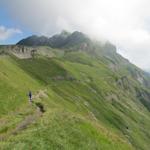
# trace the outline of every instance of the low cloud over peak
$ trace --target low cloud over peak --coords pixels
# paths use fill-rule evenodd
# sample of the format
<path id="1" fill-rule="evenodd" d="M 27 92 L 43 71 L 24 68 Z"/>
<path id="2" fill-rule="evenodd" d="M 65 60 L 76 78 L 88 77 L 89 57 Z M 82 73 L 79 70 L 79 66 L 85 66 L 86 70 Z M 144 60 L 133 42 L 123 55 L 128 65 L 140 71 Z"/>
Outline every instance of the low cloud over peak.
<path id="1" fill-rule="evenodd" d="M 12 1 L 8 0 L 3 1 L 4 7 L 7 7 L 10 13 L 14 19 L 18 21 L 23 25 L 29 28 L 32 32 L 49 36 L 58 32 L 64 29 L 70 31 L 78 30 L 100 39 L 106 39 L 110 41 L 118 47 L 120 53 L 127 57 L 134 63 L 142 68 L 146 69 L 150 69 L 150 50 L 149 52 L 150 44 L 150 7 L 150 1 L 146 0 L 97 0 L 37 0 L 23 0 L 25 1 L 15 0 Z"/>

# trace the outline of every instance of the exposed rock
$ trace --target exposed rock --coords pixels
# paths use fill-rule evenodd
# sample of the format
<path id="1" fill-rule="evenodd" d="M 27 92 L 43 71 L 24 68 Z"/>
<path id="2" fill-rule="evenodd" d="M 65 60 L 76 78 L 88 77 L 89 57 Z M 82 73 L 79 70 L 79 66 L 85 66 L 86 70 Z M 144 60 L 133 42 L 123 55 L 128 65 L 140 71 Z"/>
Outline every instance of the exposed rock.
<path id="1" fill-rule="evenodd" d="M 129 90 L 130 88 L 130 82 L 127 76 L 125 76 L 121 77 L 121 78 L 117 80 L 117 84 L 121 87 L 126 90 Z"/>
<path id="2" fill-rule="evenodd" d="M 143 89 L 135 88 L 137 99 L 139 99 L 144 106 L 150 111 L 150 93 L 147 91 Z"/>

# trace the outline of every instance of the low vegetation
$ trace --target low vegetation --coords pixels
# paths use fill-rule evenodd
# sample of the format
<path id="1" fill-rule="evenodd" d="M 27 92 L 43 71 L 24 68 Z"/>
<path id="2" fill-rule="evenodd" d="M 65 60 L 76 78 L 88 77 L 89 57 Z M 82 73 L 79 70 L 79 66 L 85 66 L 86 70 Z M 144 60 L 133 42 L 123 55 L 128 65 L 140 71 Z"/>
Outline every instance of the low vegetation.
<path id="1" fill-rule="evenodd" d="M 11 149 L 22 150 L 33 149 L 38 150 L 52 149 L 77 150 L 75 149 L 88 150 L 149 150 L 150 145 L 149 141 L 150 137 L 150 117 L 149 106 L 145 107 L 145 101 L 148 106 L 150 91 L 147 84 L 145 85 L 144 81 L 149 79 L 142 71 L 131 64 L 113 51 L 113 56 L 109 54 L 110 59 L 105 59 L 108 57 L 103 57 L 103 51 L 96 55 L 93 53 L 77 50 L 78 51 L 70 51 L 63 49 L 49 49 L 50 56 L 44 53 L 48 51 L 47 47 L 36 47 L 41 50 L 35 58 L 22 59 L 18 58 L 11 53 L 0 57 L 0 142 L 0 149 Z M 33 103 L 29 103 L 27 94 L 30 89 L 33 93 Z M 135 67 L 141 79 L 143 76 L 143 83 L 140 82 L 133 74 Z M 118 64 L 113 64 L 116 60 L 121 62 Z M 115 68 L 110 67 L 111 64 L 115 65 Z M 139 92 L 140 91 L 145 91 L 144 94 Z"/>

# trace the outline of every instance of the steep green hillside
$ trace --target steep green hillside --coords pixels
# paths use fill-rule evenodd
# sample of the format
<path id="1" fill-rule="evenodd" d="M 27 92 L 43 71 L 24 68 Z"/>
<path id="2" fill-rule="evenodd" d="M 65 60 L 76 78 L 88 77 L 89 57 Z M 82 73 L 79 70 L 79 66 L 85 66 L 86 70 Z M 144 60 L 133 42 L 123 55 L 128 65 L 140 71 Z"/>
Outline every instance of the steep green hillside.
<path id="1" fill-rule="evenodd" d="M 0 116 L 4 114 L 6 114 L 16 109 L 17 108 L 22 107 L 26 102 L 27 97 L 26 96 L 28 91 L 31 89 L 34 91 L 36 91 L 40 88 L 40 84 L 34 79 L 30 76 L 31 75 L 26 74 L 24 70 L 20 68 L 14 59 L 8 56 L 4 56 L 0 57 L 0 97 Z"/>
<path id="2" fill-rule="evenodd" d="M 36 57 L 27 59 L 20 59 L 12 55 L 12 54 L 0 56 L 0 138 L 0 149 L 15 149 L 22 150 L 33 149 L 38 150 L 52 149 L 77 150 L 75 149 L 92 150 L 149 150 L 150 145 L 149 141 L 150 137 L 150 99 L 149 101 L 150 93 L 148 86 L 149 76 L 146 76 L 146 74 L 123 58 L 114 51 L 112 53 L 110 47 L 106 46 L 110 51 L 104 53 L 104 49 L 96 47 L 94 53 L 77 50 L 75 51 L 48 49 L 53 53 L 53 57 L 47 57 L 41 52 Z M 28 102 L 27 92 L 31 89 L 34 95 L 32 104 Z M 43 52 L 44 48 L 40 47 Z"/>

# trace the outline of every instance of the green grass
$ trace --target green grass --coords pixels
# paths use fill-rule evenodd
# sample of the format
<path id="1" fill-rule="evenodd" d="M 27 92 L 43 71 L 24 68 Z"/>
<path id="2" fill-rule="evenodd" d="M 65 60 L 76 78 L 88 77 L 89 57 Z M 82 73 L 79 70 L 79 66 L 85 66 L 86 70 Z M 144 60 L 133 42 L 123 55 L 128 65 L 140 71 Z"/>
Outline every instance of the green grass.
<path id="1" fill-rule="evenodd" d="M 20 149 L 52 149 L 66 149 L 70 150 L 81 149 L 106 149 L 110 150 L 123 149 L 123 150 L 132 149 L 132 147 L 118 137 L 116 137 L 110 133 L 106 133 L 102 131 L 94 123 L 89 122 L 89 121 L 82 118 L 82 117 L 72 113 L 65 110 L 54 110 L 52 109 L 53 112 L 47 112 L 41 120 L 29 127 L 28 126 L 28 130 L 22 132 L 21 134 L 14 137 L 10 137 L 10 138 L 7 144 L 3 142 L 3 146 L 7 149 L 11 148 Z M 110 137 L 112 136 L 113 138 Z"/>
<path id="2" fill-rule="evenodd" d="M 5 113 L 10 112 L 16 108 L 17 108 L 21 107 L 19 106 L 25 104 L 28 98 L 27 95 L 29 90 L 32 89 L 33 91 L 33 92 L 38 90 L 40 88 L 40 84 L 34 79 L 29 75 L 25 73 L 25 71 L 20 68 L 12 58 L 8 57 L 3 57 L 5 58 L 0 58 L 0 91 L 1 89 L 0 96 L 0 105 L 1 107 L 0 112 L 0 116 Z"/>
<path id="3" fill-rule="evenodd" d="M 74 52 L 62 54 L 61 57 L 57 49 L 55 58 L 38 57 L 34 59 L 18 59 L 13 56 L 0 57 L 0 123 L 0 149 L 16 149 L 20 150 L 33 149 L 37 150 L 54 149 L 74 150 L 78 149 L 89 150 L 93 149 L 102 150 L 131 150 L 129 149 L 149 150 L 150 113 L 137 98 L 134 93 L 134 86 L 141 88 L 135 80 L 129 77 L 130 85 L 133 92 L 122 88 L 116 84 L 116 80 L 121 77 L 122 73 L 115 72 L 110 70 L 106 63 L 102 60 L 89 55 L 83 52 Z M 29 104 L 27 94 L 30 89 L 36 97 L 33 102 L 43 104 L 45 112 L 34 121 L 34 115 L 37 114 L 37 109 L 35 104 Z M 33 121 L 29 122 L 25 129 L 20 130 L 16 135 L 12 134 L 16 127 L 24 121 L 29 116 L 33 116 Z M 40 90 L 42 94 L 38 96 Z M 56 58 L 58 52 L 59 56 Z M 55 77 L 62 77 L 60 79 Z"/>

